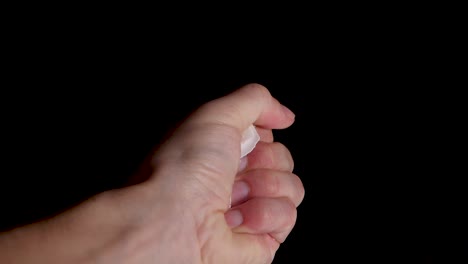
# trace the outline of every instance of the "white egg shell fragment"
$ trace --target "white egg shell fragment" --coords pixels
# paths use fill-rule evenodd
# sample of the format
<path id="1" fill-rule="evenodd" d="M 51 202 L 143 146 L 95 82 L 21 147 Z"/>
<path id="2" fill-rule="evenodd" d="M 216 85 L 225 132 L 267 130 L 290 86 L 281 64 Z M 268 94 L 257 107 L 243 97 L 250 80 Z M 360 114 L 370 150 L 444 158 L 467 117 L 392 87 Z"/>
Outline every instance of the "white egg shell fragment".
<path id="1" fill-rule="evenodd" d="M 241 144 L 241 158 L 245 156 L 251 152 L 259 141 L 260 137 L 256 130 L 254 125 L 251 125 L 243 132 Z"/>

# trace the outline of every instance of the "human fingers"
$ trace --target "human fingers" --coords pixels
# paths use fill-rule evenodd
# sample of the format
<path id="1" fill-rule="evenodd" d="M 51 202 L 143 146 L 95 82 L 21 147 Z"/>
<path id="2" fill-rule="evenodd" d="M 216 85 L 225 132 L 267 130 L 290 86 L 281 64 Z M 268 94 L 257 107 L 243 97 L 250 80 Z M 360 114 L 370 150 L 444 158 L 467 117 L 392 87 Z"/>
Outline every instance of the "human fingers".
<path id="1" fill-rule="evenodd" d="M 270 93 L 268 89 L 261 85 L 257 84 L 249 84 L 223 97 L 211 101 L 205 104 L 197 110 L 191 118 L 191 122 L 210 124 L 223 124 L 235 128 L 241 134 L 249 125 L 254 124 L 260 127 L 272 129 L 280 129 L 288 127 L 294 122 L 294 115 L 289 109 L 278 102 Z"/>
<path id="2" fill-rule="evenodd" d="M 266 169 L 256 169 L 244 173 L 237 178 L 233 186 L 232 197 L 232 205 L 233 207 L 250 199 L 260 197 L 277 198 L 282 197 L 286 197 L 293 202 L 296 207 L 300 205 L 304 197 L 305 191 L 302 182 L 298 176 L 289 172 Z"/>
<path id="3" fill-rule="evenodd" d="M 244 163 L 240 170 L 241 172 L 244 171 L 261 168 L 292 172 L 294 168 L 294 161 L 290 152 L 283 144 L 278 142 L 268 143 L 260 141 L 248 156 L 244 157 Z"/>
<path id="4" fill-rule="evenodd" d="M 279 198 L 254 198 L 244 203 L 232 208 L 225 213 L 226 222 L 232 229 L 234 233 L 257 234 L 268 234 L 274 238 L 279 243 L 283 243 L 295 224 L 297 215 L 296 207 L 291 200 L 285 197 L 281 197 Z"/>
<path id="5" fill-rule="evenodd" d="M 260 137 L 260 141 L 263 142 L 268 142 L 270 143 L 274 141 L 273 131 L 270 129 L 263 128 L 259 127 L 256 127 L 257 133 L 258 133 Z"/>
<path id="6" fill-rule="evenodd" d="M 240 145 L 242 133 L 249 125 L 254 124 L 258 127 L 266 129 L 279 129 L 289 127 L 294 121 L 294 114 L 275 99 L 264 86 L 252 84 L 243 87 L 225 96 L 207 103 L 202 106 L 189 116 L 159 148 L 152 160 L 152 164 L 159 169 L 158 178 L 164 178 L 161 174 L 169 176 L 167 178 L 171 185 L 178 184 L 182 182 L 194 182 L 194 178 L 210 191 L 216 191 L 215 195 L 228 200 L 234 178 L 238 171 L 240 151 Z M 174 170 L 178 170 L 178 177 L 173 177 Z"/>
<path id="7" fill-rule="evenodd" d="M 248 126 L 255 124 L 262 140 L 267 142 L 273 140 L 273 134 L 268 130 L 285 128 L 291 125 L 294 121 L 294 114 L 287 108 L 279 103 L 269 92 L 265 87 L 257 84 L 249 84 L 223 97 L 211 101 L 201 106 L 184 121 L 180 125 L 174 132 L 168 141 L 165 148 L 160 146 L 159 157 L 174 157 L 186 155 L 187 150 L 198 150 L 200 146 L 209 149 L 219 151 L 219 154 L 224 154 L 237 160 L 239 156 L 239 145 L 242 134 Z M 177 148 L 172 147 L 177 144 Z M 232 162 L 231 158 L 227 161 Z"/>

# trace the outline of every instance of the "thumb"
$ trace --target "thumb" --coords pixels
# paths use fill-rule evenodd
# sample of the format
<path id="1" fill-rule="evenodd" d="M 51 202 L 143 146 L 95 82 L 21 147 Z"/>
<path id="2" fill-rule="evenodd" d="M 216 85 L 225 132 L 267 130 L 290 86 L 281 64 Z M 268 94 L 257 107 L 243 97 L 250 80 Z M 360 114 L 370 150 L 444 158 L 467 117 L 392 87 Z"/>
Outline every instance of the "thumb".
<path id="1" fill-rule="evenodd" d="M 154 179 L 165 184 L 170 184 L 166 190 L 173 191 L 174 184 L 177 188 L 187 191 L 196 197 L 203 196 L 205 192 L 213 194 L 225 205 L 227 204 L 239 163 L 241 139 L 243 131 L 253 124 L 266 129 L 280 129 L 288 127 L 294 122 L 294 114 L 275 99 L 265 87 L 258 84 L 249 84 L 225 96 L 206 103 L 195 111 L 175 129 L 171 136 L 159 147 L 152 160 L 152 164 L 155 168 Z M 193 188 L 192 184 L 196 184 L 197 188 Z"/>

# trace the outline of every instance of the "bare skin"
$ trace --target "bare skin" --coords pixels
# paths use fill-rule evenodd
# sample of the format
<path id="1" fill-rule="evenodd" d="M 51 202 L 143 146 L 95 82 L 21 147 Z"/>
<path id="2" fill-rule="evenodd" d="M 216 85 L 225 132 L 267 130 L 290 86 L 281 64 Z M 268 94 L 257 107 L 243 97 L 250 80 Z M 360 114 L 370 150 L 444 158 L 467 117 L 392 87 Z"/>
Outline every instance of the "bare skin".
<path id="1" fill-rule="evenodd" d="M 286 146 L 273 140 L 272 129 L 285 129 L 294 122 L 294 114 L 273 98 L 265 87 L 257 84 L 249 84 L 228 95 L 204 104 L 184 121 L 150 157 L 151 168 L 145 181 L 121 189 L 104 192 L 53 218 L 0 234 L 0 263 L 133 263 L 137 264 L 170 263 L 203 263 L 207 264 L 232 263 L 271 263 L 281 243 L 285 241 L 296 221 L 296 210 L 304 196 L 304 188 L 299 178 L 293 174 L 293 160 Z M 262 139 L 250 154 L 240 162 L 240 143 L 242 131 L 254 123 Z M 228 207 L 232 195 L 232 208 Z"/>

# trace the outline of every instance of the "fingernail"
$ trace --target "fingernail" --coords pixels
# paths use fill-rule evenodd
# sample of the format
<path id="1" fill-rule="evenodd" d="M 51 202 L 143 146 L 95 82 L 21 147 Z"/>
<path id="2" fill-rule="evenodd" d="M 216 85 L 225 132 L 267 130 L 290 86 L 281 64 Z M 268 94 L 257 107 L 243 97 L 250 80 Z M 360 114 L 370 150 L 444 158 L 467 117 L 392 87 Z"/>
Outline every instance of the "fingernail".
<path id="1" fill-rule="evenodd" d="M 238 204 L 240 202 L 244 201 L 248 196 L 250 189 L 247 183 L 243 181 L 236 181 L 233 186 L 231 202 L 234 205 Z"/>
<path id="2" fill-rule="evenodd" d="M 240 211 L 238 210 L 232 210 L 225 213 L 225 218 L 228 225 L 231 228 L 239 226 L 243 221 L 243 217 Z"/>
<path id="3" fill-rule="evenodd" d="M 247 162 L 247 157 L 244 157 L 240 159 L 239 168 L 238 170 L 239 172 L 244 170 L 247 166 L 248 160 Z"/>
<path id="4" fill-rule="evenodd" d="M 288 108 L 286 106 L 282 105 L 283 111 L 285 115 L 289 118 L 293 119 L 295 118 L 295 114 Z"/>

